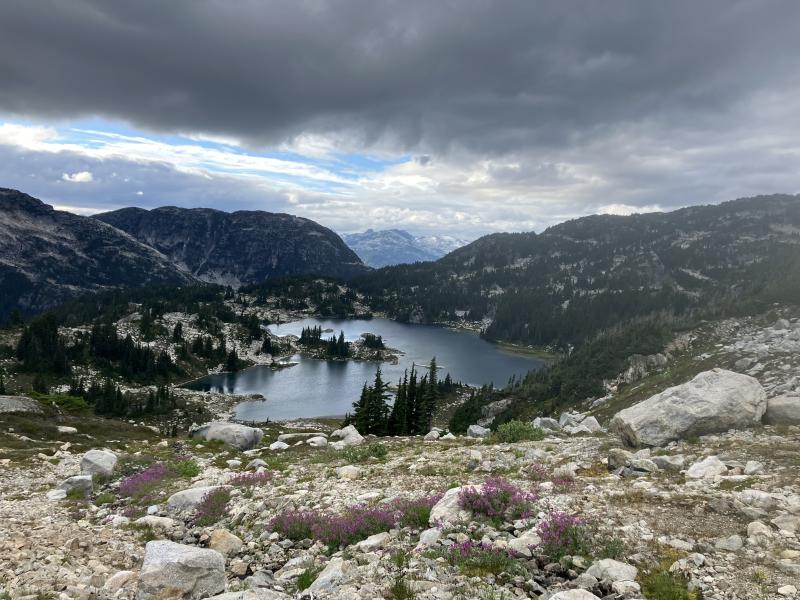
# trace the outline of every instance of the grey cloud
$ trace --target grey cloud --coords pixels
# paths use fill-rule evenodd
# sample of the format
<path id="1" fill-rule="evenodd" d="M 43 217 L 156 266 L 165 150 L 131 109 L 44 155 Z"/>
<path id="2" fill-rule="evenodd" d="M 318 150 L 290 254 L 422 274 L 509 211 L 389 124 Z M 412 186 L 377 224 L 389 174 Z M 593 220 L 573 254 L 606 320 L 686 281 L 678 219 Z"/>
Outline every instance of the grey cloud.
<path id="1" fill-rule="evenodd" d="M 667 2 L 615 1 L 452 0 L 437 2 L 346 0 L 331 2 L 304 0 L 221 2 L 213 0 L 71 0 L 8 0 L 0 5 L 0 110 L 16 114 L 55 118 L 95 115 L 125 120 L 148 130 L 234 135 L 255 144 L 274 144 L 305 132 L 345 134 L 356 144 L 435 152 L 503 153 L 533 147 L 548 150 L 592 139 L 597 129 L 657 117 L 667 124 L 692 122 L 716 130 L 738 104 L 760 90 L 786 95 L 797 89 L 799 3 L 792 0 L 680 0 Z"/>

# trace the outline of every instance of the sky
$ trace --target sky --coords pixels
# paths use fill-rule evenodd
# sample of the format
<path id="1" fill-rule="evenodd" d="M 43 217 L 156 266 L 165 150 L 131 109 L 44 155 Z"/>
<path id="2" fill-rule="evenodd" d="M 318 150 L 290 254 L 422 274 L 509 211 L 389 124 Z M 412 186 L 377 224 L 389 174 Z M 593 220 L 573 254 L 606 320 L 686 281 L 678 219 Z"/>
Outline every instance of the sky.
<path id="1" fill-rule="evenodd" d="M 263 210 L 301 215 L 344 233 L 368 229 L 403 228 L 418 234 L 446 234 L 468 239 L 494 231 L 538 231 L 564 220 L 594 213 L 629 214 L 720 202 L 750 195 L 800 192 L 800 3 L 795 0 L 672 0 L 668 2 L 573 0 L 439 0 L 435 2 L 379 0 L 136 0 L 3 0 L 0 9 L 0 187 L 18 188 L 62 209 L 86 215 L 127 206 L 201 206 L 227 210 Z"/>

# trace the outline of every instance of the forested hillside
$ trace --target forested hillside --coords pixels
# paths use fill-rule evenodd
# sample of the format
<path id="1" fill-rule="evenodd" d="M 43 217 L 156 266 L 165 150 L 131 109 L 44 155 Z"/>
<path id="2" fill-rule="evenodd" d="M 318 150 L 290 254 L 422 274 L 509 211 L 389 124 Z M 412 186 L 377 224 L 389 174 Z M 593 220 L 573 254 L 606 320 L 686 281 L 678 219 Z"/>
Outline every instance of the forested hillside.
<path id="1" fill-rule="evenodd" d="M 792 298 L 800 288 L 800 198 L 784 194 L 737 200 L 714 206 L 691 207 L 673 212 L 625 216 L 598 215 L 569 221 L 540 233 L 488 235 L 436 262 L 385 268 L 356 280 L 357 287 L 370 298 L 372 306 L 404 321 L 438 322 L 458 320 L 482 321 L 486 337 L 529 344 L 568 346 L 633 317 L 663 312 L 680 315 L 697 308 L 725 302 Z"/>

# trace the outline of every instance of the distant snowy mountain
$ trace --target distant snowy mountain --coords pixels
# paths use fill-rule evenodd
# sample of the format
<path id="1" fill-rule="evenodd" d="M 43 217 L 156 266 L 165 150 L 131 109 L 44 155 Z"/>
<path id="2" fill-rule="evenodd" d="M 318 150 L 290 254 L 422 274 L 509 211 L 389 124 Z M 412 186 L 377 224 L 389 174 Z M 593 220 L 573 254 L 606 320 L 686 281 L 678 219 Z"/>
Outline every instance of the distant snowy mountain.
<path id="1" fill-rule="evenodd" d="M 376 231 L 369 229 L 363 233 L 345 234 L 341 236 L 347 245 L 368 265 L 374 267 L 381 267 L 398 264 L 437 260 L 450 252 L 467 244 L 467 241 L 450 236 L 415 236 L 404 230 L 393 229 Z"/>

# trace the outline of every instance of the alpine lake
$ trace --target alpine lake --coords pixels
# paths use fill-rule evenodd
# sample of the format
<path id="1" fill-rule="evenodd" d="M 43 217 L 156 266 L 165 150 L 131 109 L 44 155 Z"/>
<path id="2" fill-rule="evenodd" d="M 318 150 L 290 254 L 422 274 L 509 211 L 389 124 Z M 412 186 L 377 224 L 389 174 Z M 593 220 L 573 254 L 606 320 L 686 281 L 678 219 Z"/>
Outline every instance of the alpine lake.
<path id="1" fill-rule="evenodd" d="M 353 402 L 359 398 L 364 382 L 371 383 L 380 364 L 384 380 L 393 386 L 403 377 L 404 371 L 416 364 L 419 374 L 425 374 L 432 357 L 437 357 L 439 379 L 449 374 L 453 380 L 476 386 L 492 383 L 499 387 L 504 387 L 512 376 L 522 377 L 529 371 L 543 367 L 543 360 L 530 355 L 513 352 L 483 339 L 473 332 L 423 325 L 401 323 L 381 318 L 365 320 L 317 319 L 311 318 L 278 325 L 269 325 L 269 331 L 278 336 L 294 335 L 299 337 L 303 328 L 320 326 L 326 338 L 343 330 L 346 341 L 356 341 L 364 332 L 382 336 L 385 346 L 402 351 L 397 363 L 347 360 L 322 360 L 297 354 L 282 360 L 295 365 L 277 369 L 264 365 L 253 366 L 234 373 L 211 374 L 183 386 L 200 391 L 211 391 L 230 394 L 262 394 L 266 400 L 250 400 L 239 403 L 235 408 L 235 419 L 260 422 L 343 415 L 351 410 Z"/>

